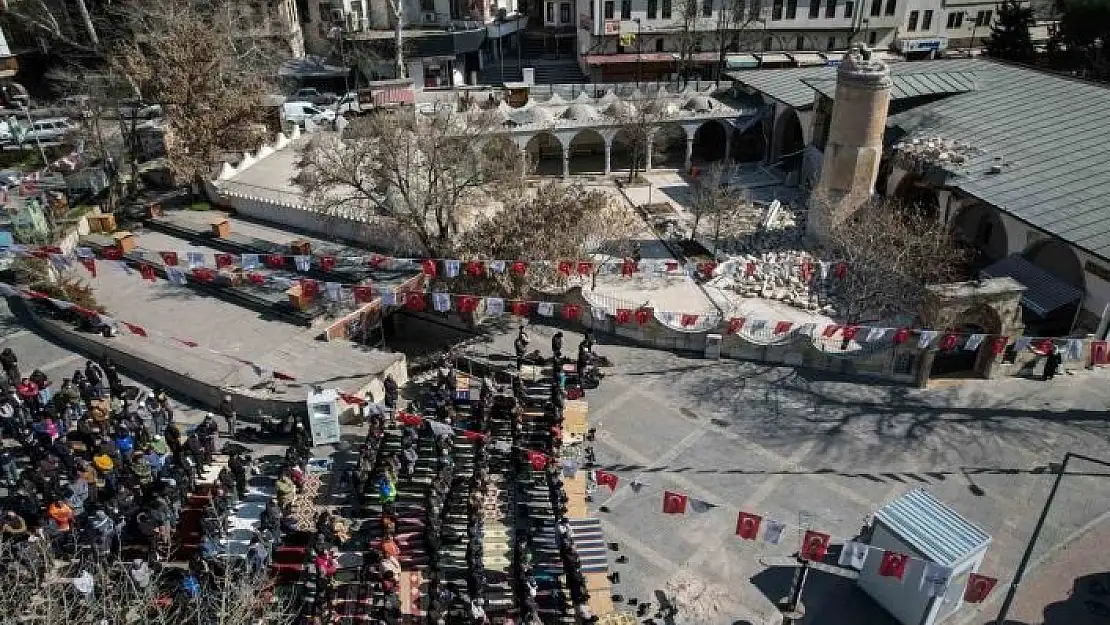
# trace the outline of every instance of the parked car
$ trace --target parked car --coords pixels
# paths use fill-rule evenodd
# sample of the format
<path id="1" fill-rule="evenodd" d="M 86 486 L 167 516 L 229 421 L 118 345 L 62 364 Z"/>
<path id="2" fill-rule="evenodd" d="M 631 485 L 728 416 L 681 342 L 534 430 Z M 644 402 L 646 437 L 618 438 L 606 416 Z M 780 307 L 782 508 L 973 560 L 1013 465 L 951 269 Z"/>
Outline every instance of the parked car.
<path id="1" fill-rule="evenodd" d="M 306 102 L 320 106 L 329 106 L 335 103 L 339 97 L 336 94 L 328 92 L 322 93 L 316 88 L 301 88 L 296 91 L 287 98 L 285 102 Z"/>
<path id="2" fill-rule="evenodd" d="M 337 118 L 336 110 L 318 107 L 306 102 L 288 102 L 282 105 L 282 110 L 281 114 L 283 123 L 288 122 L 302 125 L 306 120 L 310 120 L 314 123 L 319 124 L 324 124 L 332 122 Z"/>
<path id="3" fill-rule="evenodd" d="M 58 101 L 57 108 L 59 112 L 71 118 L 83 119 L 92 117 L 92 112 L 90 104 L 90 97 L 86 95 L 67 96 Z"/>
<path id="4" fill-rule="evenodd" d="M 128 119 L 138 118 L 139 119 L 151 119 L 163 116 L 163 112 L 161 106 L 156 104 L 150 105 L 137 100 L 124 100 L 118 106 L 118 113 L 121 118 Z"/>
<path id="5" fill-rule="evenodd" d="M 61 141 L 68 135 L 78 129 L 67 118 L 45 118 L 43 119 L 35 120 L 27 130 L 23 134 L 23 143 L 29 143 L 37 141 L 48 142 L 57 142 Z"/>
<path id="6" fill-rule="evenodd" d="M 0 143 L 8 143 L 14 141 L 14 136 L 10 122 L 5 120 L 0 120 Z"/>

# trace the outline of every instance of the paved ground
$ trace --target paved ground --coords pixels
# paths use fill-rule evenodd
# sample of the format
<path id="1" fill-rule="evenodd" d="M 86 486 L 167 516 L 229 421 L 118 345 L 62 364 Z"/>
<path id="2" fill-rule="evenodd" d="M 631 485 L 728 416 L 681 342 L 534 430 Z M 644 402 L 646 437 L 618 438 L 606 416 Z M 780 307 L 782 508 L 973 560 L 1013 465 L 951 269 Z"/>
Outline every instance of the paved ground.
<path id="1" fill-rule="evenodd" d="M 608 540 L 619 542 L 630 563 L 614 566 L 622 575 L 619 593 L 658 603 L 657 590 L 684 609 L 677 623 L 775 623 L 773 600 L 787 593 L 791 570 L 763 565 L 794 553 L 801 524 L 828 532 L 841 541 L 855 536 L 863 518 L 910 488 L 923 487 L 994 536 L 982 572 L 1000 577 L 1000 588 L 982 608 L 966 606 L 949 622 L 964 625 L 992 621 L 1051 482 L 1047 467 L 1069 450 L 1110 458 L 1109 428 L 1102 413 L 1110 394 L 1106 371 L 1078 372 L 1045 384 L 1026 380 L 972 381 L 922 390 L 891 386 L 874 386 L 829 377 L 822 373 L 730 361 L 719 362 L 605 343 L 597 349 L 616 361 L 600 389 L 588 395 L 591 423 L 600 429 L 596 449 L 599 464 L 619 474 L 623 482 L 614 494 L 599 492 L 593 505 L 607 505 L 609 513 L 600 513 Z M 1039 544 L 1023 592 L 1044 594 L 1041 604 L 1022 607 L 1022 623 L 1034 623 L 1046 604 L 1064 599 L 1059 583 L 1091 571 L 1066 563 L 1075 549 L 1063 549 L 1081 530 L 1096 527 L 1107 514 L 1110 486 L 1099 467 L 1076 465 L 1071 471 L 1096 474 L 1067 476 Z M 807 587 L 808 623 L 883 624 L 893 621 L 847 580 L 818 572 Z M 788 523 L 787 537 L 779 547 L 742 541 L 733 536 L 737 511 L 743 509 Z M 661 514 L 662 489 L 676 490 L 719 506 L 709 512 L 676 517 Z M 532 327 L 533 345 L 547 352 L 551 328 Z M 511 352 L 509 336 L 496 339 L 493 348 Z M 638 495 L 628 486 L 633 478 L 648 484 Z M 579 337 L 565 331 L 572 352 Z"/>

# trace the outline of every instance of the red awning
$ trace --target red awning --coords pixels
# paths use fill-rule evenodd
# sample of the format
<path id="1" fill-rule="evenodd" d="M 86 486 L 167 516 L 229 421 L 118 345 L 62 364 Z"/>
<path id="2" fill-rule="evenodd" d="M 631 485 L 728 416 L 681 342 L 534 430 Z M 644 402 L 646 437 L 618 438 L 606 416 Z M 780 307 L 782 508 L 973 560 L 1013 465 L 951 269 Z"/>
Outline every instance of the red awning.
<path id="1" fill-rule="evenodd" d="M 582 55 L 587 65 L 600 65 L 611 64 L 634 63 L 640 62 L 651 63 L 673 62 L 676 59 L 673 53 L 663 53 L 654 52 L 639 54 L 633 53 L 611 54 L 604 54 Z"/>
<path id="2" fill-rule="evenodd" d="M 372 92 L 372 96 L 374 105 L 379 106 L 394 104 L 408 104 L 410 105 L 414 103 L 414 95 L 412 89 L 408 87 L 402 88 L 389 88 L 381 90 L 376 90 Z"/>

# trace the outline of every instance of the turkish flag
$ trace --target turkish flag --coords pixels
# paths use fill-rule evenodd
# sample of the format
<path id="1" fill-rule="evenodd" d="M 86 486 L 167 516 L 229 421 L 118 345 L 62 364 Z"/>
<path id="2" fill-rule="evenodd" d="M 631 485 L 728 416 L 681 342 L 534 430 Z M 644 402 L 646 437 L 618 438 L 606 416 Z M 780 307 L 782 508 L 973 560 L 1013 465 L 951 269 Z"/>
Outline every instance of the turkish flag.
<path id="1" fill-rule="evenodd" d="M 847 262 L 840 262 L 835 265 L 834 270 L 834 274 L 837 278 L 842 279 L 846 276 L 848 268 Z"/>
<path id="2" fill-rule="evenodd" d="M 652 309 L 646 308 L 639 308 L 635 313 L 636 322 L 640 326 L 647 324 L 651 319 L 653 313 Z"/>
<path id="3" fill-rule="evenodd" d="M 974 603 L 979 603 L 986 599 L 997 583 L 997 579 L 977 574 L 978 573 L 970 573 L 964 595 L 965 602 Z"/>
<path id="4" fill-rule="evenodd" d="M 416 311 L 422 311 L 424 308 L 424 294 L 417 292 L 410 292 L 405 295 L 405 305 L 409 310 Z"/>
<path id="5" fill-rule="evenodd" d="M 568 304 L 562 306 L 561 312 L 563 318 L 569 321 L 574 321 L 578 320 L 580 313 L 580 308 L 578 305 Z"/>
<path id="6" fill-rule="evenodd" d="M 777 335 L 785 333 L 789 331 L 792 326 L 792 323 L 788 321 L 778 321 L 774 329 L 774 334 Z"/>
<path id="7" fill-rule="evenodd" d="M 840 330 L 840 326 L 836 325 L 826 325 L 821 335 L 826 338 L 830 338 L 836 334 L 836 332 Z"/>
<path id="8" fill-rule="evenodd" d="M 758 534 L 762 519 L 761 516 L 741 511 L 738 515 L 738 519 L 736 529 L 736 535 L 745 540 L 755 540 Z"/>
<path id="9" fill-rule="evenodd" d="M 300 283 L 302 295 L 309 298 L 315 297 L 319 292 L 319 284 L 317 281 L 310 279 L 302 279 Z"/>
<path id="10" fill-rule="evenodd" d="M 880 562 L 878 571 L 880 576 L 887 577 L 894 577 L 902 581 L 909 560 L 909 556 L 905 554 L 891 551 L 884 551 Z"/>
<path id="11" fill-rule="evenodd" d="M 230 266 L 234 264 L 234 258 L 231 254 L 223 253 L 219 253 L 215 255 L 215 263 L 217 268 L 220 269 Z"/>
<path id="12" fill-rule="evenodd" d="M 908 341 L 910 331 L 906 328 L 898 328 L 894 333 L 892 337 L 892 341 L 895 345 L 899 345 L 903 344 L 907 339 Z"/>
<path id="13" fill-rule="evenodd" d="M 379 254 L 374 253 L 370 257 L 369 263 L 372 268 L 380 268 L 385 264 L 388 259 L 384 256 Z"/>
<path id="14" fill-rule="evenodd" d="M 486 274 L 484 261 L 471 261 L 466 264 L 466 272 L 473 277 L 482 277 Z"/>
<path id="15" fill-rule="evenodd" d="M 328 255 L 329 256 L 322 256 L 319 260 L 320 266 L 323 271 L 331 271 L 335 268 L 337 261 L 336 257 Z"/>
<path id="16" fill-rule="evenodd" d="M 698 268 L 699 272 L 703 275 L 707 277 L 711 276 L 717 265 L 715 262 L 709 261 L 699 263 Z"/>
<path id="17" fill-rule="evenodd" d="M 346 393 L 340 392 L 339 394 L 342 400 L 348 404 L 362 406 L 368 403 L 365 399 L 353 394 Z"/>
<path id="18" fill-rule="evenodd" d="M 727 333 L 732 334 L 739 334 L 744 326 L 745 321 L 745 317 L 734 317 L 729 320 L 727 329 Z"/>
<path id="19" fill-rule="evenodd" d="M 697 323 L 699 316 L 696 314 L 682 314 L 680 317 L 680 324 L 684 327 L 689 327 L 694 325 Z"/>
<path id="20" fill-rule="evenodd" d="M 623 325 L 629 323 L 632 318 L 632 312 L 630 309 L 618 308 L 616 311 L 615 317 L 616 323 Z"/>
<path id="21" fill-rule="evenodd" d="M 416 414 L 405 412 L 400 412 L 398 415 L 398 419 L 402 424 L 410 426 L 419 426 L 424 422 L 421 416 Z"/>
<path id="22" fill-rule="evenodd" d="M 280 254 L 270 254 L 266 256 L 265 260 L 265 264 L 272 268 L 282 268 L 285 262 L 284 256 Z"/>
<path id="23" fill-rule="evenodd" d="M 756 273 L 757 267 L 755 262 L 748 262 L 746 266 L 745 273 L 745 277 L 753 277 Z"/>
<path id="24" fill-rule="evenodd" d="M 663 504 L 663 513 L 670 514 L 684 514 L 686 509 L 688 498 L 686 495 L 669 491 L 664 491 Z"/>
<path id="25" fill-rule="evenodd" d="M 373 291 L 371 286 L 354 286 L 352 290 L 355 301 L 359 303 L 367 303 L 373 301 Z"/>
<path id="26" fill-rule="evenodd" d="M 215 276 L 214 270 L 207 267 L 197 267 L 192 270 L 192 275 L 199 280 L 206 282 L 209 282 L 213 280 Z"/>
<path id="27" fill-rule="evenodd" d="M 479 432 L 468 430 L 464 430 L 462 433 L 463 437 L 467 440 L 476 442 L 485 440 L 486 436 L 485 434 Z"/>
<path id="28" fill-rule="evenodd" d="M 800 272 L 802 277 L 805 282 L 809 282 L 811 279 L 813 274 L 813 270 L 812 265 L 810 261 L 804 261 L 800 266 Z"/>
<path id="29" fill-rule="evenodd" d="M 127 322 L 122 322 L 127 329 L 132 333 L 139 336 L 146 337 L 149 336 L 143 327 Z"/>
<path id="30" fill-rule="evenodd" d="M 593 263 L 588 261 L 581 261 L 577 263 L 577 273 L 582 276 L 587 276 L 591 274 L 593 270 Z"/>
<path id="31" fill-rule="evenodd" d="M 990 349 L 993 356 L 1001 355 L 1005 350 L 1008 344 L 1008 336 L 999 336 L 992 339 Z M 1094 351 L 1094 344 L 1092 344 L 1092 354 Z"/>
<path id="32" fill-rule="evenodd" d="M 849 341 L 853 340 L 857 335 L 859 330 L 859 326 L 845 326 L 842 331 L 843 338 Z"/>
<path id="33" fill-rule="evenodd" d="M 276 370 L 272 374 L 273 378 L 285 381 L 294 381 L 297 379 L 293 376 Z"/>
<path id="34" fill-rule="evenodd" d="M 608 486 L 611 491 L 615 491 L 619 479 L 616 474 L 607 472 L 602 470 L 597 470 L 595 473 L 595 480 L 598 486 Z"/>
<path id="35" fill-rule="evenodd" d="M 97 277 L 97 271 L 95 259 L 89 258 L 80 259 L 81 264 L 88 270 L 92 277 Z"/>
<path id="36" fill-rule="evenodd" d="M 528 267 L 528 263 L 523 261 L 516 261 L 512 263 L 510 270 L 514 274 L 520 276 L 524 276 L 527 272 Z"/>
<path id="37" fill-rule="evenodd" d="M 253 284 L 258 285 L 263 285 L 266 281 L 266 277 L 262 273 L 252 272 L 247 275 L 249 281 Z"/>
<path id="38" fill-rule="evenodd" d="M 955 348 L 958 340 L 958 336 L 954 334 L 945 334 L 942 338 L 939 344 L 940 351 L 950 351 Z"/>
<path id="39" fill-rule="evenodd" d="M 146 280 L 155 281 L 156 279 L 156 273 L 154 267 L 146 264 L 142 264 L 139 268 L 141 277 Z"/>
<path id="40" fill-rule="evenodd" d="M 104 258 L 110 260 L 120 260 L 122 257 L 122 250 L 118 247 L 114 246 L 110 246 L 102 249 L 102 253 Z"/>
<path id="41" fill-rule="evenodd" d="M 558 265 L 558 269 L 559 273 L 568 276 L 571 274 L 573 267 L 573 263 L 569 261 L 559 261 Z"/>
<path id="42" fill-rule="evenodd" d="M 815 561 L 823 561 L 827 553 L 830 537 L 828 534 L 808 530 L 804 533 L 802 548 L 800 554 L 802 558 Z"/>
<path id="43" fill-rule="evenodd" d="M 164 251 L 159 253 L 164 265 L 169 266 L 177 266 L 179 261 L 177 253 L 172 251 Z"/>
<path id="44" fill-rule="evenodd" d="M 1038 342 L 1037 347 L 1037 351 L 1043 354 L 1046 354 L 1051 352 L 1054 346 L 1052 339 L 1045 338 Z"/>
<path id="45" fill-rule="evenodd" d="M 512 314 L 521 317 L 525 317 L 529 316 L 531 307 L 529 303 L 525 301 L 517 300 L 511 303 L 511 308 Z"/>
<path id="46" fill-rule="evenodd" d="M 431 259 L 426 259 L 421 261 L 421 268 L 422 272 L 425 276 L 432 277 L 436 276 L 437 270 L 436 261 Z"/>
<path id="47" fill-rule="evenodd" d="M 635 260 L 627 258 L 623 260 L 621 270 L 622 276 L 632 276 L 637 270 L 637 264 Z"/>
<path id="48" fill-rule="evenodd" d="M 672 272 L 678 270 L 678 262 L 674 260 L 667 260 L 665 264 L 667 272 Z"/>
<path id="49" fill-rule="evenodd" d="M 527 450 L 527 456 L 528 460 L 534 470 L 542 470 L 547 466 L 548 457 L 543 453 L 532 450 Z"/>

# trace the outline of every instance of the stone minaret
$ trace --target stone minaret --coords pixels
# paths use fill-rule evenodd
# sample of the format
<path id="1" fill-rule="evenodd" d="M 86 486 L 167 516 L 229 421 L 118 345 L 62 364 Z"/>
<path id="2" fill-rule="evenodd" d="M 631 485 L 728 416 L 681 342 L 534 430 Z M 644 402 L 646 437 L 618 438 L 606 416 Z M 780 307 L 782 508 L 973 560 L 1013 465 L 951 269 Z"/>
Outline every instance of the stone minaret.
<path id="1" fill-rule="evenodd" d="M 862 46 L 855 46 L 844 58 L 838 70 L 835 100 L 823 159 L 820 179 L 810 201 L 808 232 L 819 240 L 823 239 L 829 230 L 849 215 L 872 195 L 883 151 L 883 136 L 887 118 L 891 83 L 887 66 L 880 60 L 871 58 L 871 52 Z"/>

